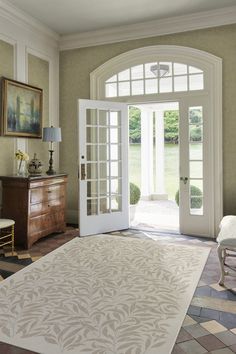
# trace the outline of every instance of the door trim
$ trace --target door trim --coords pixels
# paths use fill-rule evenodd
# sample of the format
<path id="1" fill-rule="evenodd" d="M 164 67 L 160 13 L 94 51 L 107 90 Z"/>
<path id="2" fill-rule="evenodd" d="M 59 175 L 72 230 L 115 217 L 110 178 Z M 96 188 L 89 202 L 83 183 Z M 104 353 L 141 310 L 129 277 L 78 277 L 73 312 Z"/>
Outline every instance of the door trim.
<path id="1" fill-rule="evenodd" d="M 90 95 L 91 99 L 105 99 L 104 94 L 104 84 L 107 78 L 122 70 L 134 65 L 154 60 L 158 55 L 159 60 L 171 61 L 187 63 L 203 68 L 206 82 L 206 89 L 205 94 L 209 96 L 209 110 L 212 129 L 211 134 L 211 138 L 213 142 L 211 151 L 213 172 L 214 176 L 214 193 L 212 193 L 212 205 L 214 205 L 214 210 L 212 218 L 209 237 L 216 237 L 219 230 L 219 224 L 223 216 L 223 181 L 222 152 L 222 59 L 207 52 L 192 48 L 180 46 L 162 45 L 156 46 L 149 46 L 136 49 L 126 52 L 111 59 L 106 62 L 93 71 L 90 75 Z M 152 95 L 148 95 L 125 97 L 121 100 L 134 103 L 135 99 L 137 103 L 141 102 L 160 101 L 162 100 L 161 94 L 156 94 Z M 173 101 L 177 98 L 175 93 L 165 94 L 164 99 Z M 112 101 L 116 100 L 113 96 Z"/>

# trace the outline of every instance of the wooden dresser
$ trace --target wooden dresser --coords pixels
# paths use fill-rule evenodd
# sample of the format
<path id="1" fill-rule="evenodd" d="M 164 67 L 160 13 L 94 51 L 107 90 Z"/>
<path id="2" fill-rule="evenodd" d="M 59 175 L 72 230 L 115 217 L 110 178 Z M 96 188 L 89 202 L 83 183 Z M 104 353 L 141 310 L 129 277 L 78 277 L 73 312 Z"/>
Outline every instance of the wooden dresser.
<path id="1" fill-rule="evenodd" d="M 15 220 L 15 244 L 27 248 L 31 248 L 32 244 L 42 237 L 54 232 L 65 232 L 65 204 L 66 192 L 67 174 L 58 174 L 53 176 L 43 175 L 35 177 L 7 176 L 0 176 L 0 180 L 2 181 L 2 210 L 1 217 Z"/>

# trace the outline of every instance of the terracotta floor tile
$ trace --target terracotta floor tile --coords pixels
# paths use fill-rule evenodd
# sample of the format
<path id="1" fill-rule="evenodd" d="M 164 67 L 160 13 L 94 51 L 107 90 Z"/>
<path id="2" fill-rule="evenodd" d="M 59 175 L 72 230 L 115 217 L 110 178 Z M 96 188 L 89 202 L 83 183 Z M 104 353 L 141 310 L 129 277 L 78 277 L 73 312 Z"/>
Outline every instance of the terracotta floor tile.
<path id="1" fill-rule="evenodd" d="M 215 335 L 216 337 L 228 346 L 232 346 L 232 345 L 236 344 L 236 335 L 229 331 L 224 331 L 226 332 L 216 333 Z"/>
<path id="2" fill-rule="evenodd" d="M 186 341 L 193 339 L 193 337 L 183 328 L 181 328 L 177 338 L 176 341 L 176 343 L 178 343 Z"/>
<path id="3" fill-rule="evenodd" d="M 213 334 L 225 331 L 228 329 L 226 328 L 216 321 L 215 320 L 211 320 L 213 321 L 205 322 L 200 324 L 202 327 L 208 331 Z"/>
<path id="4" fill-rule="evenodd" d="M 186 342 L 184 342 L 177 345 L 186 353 L 189 354 L 202 354 L 207 353 L 207 350 L 202 346 L 195 340 L 191 340 Z"/>
<path id="5" fill-rule="evenodd" d="M 199 324 L 195 324 L 193 325 L 184 327 L 184 328 L 192 337 L 196 338 L 204 336 L 209 334 L 210 333 Z"/>

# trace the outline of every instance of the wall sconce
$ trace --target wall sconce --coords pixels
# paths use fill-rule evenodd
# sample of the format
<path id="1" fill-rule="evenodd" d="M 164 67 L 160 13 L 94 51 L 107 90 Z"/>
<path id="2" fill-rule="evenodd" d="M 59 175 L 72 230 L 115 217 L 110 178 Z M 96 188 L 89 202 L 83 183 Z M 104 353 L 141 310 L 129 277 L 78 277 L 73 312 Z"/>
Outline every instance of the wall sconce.
<path id="1" fill-rule="evenodd" d="M 61 128 L 57 127 L 57 128 L 52 126 L 51 127 L 47 127 L 43 128 L 43 139 L 41 139 L 45 142 L 50 142 L 50 147 L 49 151 L 50 155 L 49 164 L 49 169 L 45 172 L 49 175 L 53 175 L 57 173 L 55 172 L 57 171 L 53 170 L 53 151 L 54 153 L 53 146 L 53 142 L 61 142 Z"/>

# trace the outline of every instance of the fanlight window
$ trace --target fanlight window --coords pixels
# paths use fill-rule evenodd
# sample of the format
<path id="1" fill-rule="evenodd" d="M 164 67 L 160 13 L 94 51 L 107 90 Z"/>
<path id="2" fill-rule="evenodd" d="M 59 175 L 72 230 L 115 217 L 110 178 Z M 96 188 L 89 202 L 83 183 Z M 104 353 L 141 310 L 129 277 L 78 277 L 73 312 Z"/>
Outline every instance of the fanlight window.
<path id="1" fill-rule="evenodd" d="M 109 78 L 105 83 L 105 97 L 118 97 L 151 94 L 177 92 L 183 92 L 197 90 L 204 90 L 204 72 L 199 68 L 180 63 L 166 62 L 151 62 L 134 66 L 118 73 Z"/>

